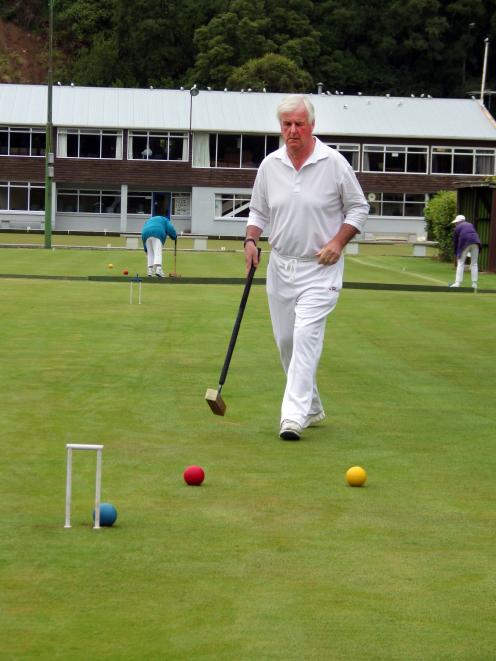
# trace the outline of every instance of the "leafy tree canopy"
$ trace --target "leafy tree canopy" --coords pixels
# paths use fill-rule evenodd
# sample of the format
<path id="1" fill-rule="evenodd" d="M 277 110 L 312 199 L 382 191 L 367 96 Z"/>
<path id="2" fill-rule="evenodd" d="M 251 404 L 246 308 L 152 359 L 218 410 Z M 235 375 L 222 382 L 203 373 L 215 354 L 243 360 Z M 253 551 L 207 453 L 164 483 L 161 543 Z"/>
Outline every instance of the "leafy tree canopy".
<path id="1" fill-rule="evenodd" d="M 437 96 L 465 97 L 470 90 L 480 89 L 485 37 L 491 42 L 486 83 L 488 90 L 496 85 L 496 6 L 496 0 L 345 0 L 245 0 L 74 0 L 53 0 L 55 26 L 56 74 L 58 79 L 89 85 L 164 86 L 176 87 L 194 84 L 222 88 L 236 80 L 271 80 L 265 59 L 269 54 L 284 57 L 295 66 L 295 80 L 288 82 L 288 90 L 306 79 L 310 91 L 315 91 L 315 82 L 322 81 L 326 89 L 354 93 L 410 95 L 424 92 Z M 0 6 L 0 17 L 45 34 L 48 9 L 48 0 L 3 0 Z M 251 78 L 260 68 L 265 69 L 263 76 Z"/>
<path id="2" fill-rule="evenodd" d="M 288 92 L 301 93 L 313 88 L 311 76 L 305 71 L 297 66 L 294 61 L 282 55 L 269 53 L 261 57 L 252 59 L 234 70 L 230 75 L 227 81 L 228 88 L 241 89 L 250 88 L 254 91 L 261 91 L 265 90 L 273 92 Z"/>

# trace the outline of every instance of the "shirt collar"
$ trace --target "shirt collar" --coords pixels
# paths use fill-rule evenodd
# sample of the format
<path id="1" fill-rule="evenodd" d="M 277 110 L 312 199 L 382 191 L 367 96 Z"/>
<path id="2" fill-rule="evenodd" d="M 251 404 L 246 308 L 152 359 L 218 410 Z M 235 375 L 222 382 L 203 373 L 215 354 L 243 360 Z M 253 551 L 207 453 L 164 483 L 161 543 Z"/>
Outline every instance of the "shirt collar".
<path id="1" fill-rule="evenodd" d="M 327 157 L 327 154 L 324 143 L 321 142 L 318 138 L 314 136 L 315 140 L 313 153 L 308 157 L 303 167 L 309 164 L 314 163 Z M 275 153 L 275 157 L 280 159 L 284 163 L 292 167 L 294 167 L 288 155 L 286 145 L 284 145 Z"/>

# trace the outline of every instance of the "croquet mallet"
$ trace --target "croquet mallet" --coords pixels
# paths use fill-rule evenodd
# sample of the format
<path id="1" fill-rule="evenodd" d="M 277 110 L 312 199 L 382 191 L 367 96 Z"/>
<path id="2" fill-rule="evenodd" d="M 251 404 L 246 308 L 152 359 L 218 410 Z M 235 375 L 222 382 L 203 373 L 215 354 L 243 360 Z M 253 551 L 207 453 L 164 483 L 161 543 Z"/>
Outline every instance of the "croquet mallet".
<path id="1" fill-rule="evenodd" d="M 221 391 L 226 379 L 231 359 L 237 338 L 243 315 L 252 283 L 256 268 L 253 263 L 247 276 L 244 290 L 237 315 L 232 333 L 223 367 L 220 375 L 218 389 L 207 389 L 205 399 L 215 415 L 225 416 L 226 405 L 221 395 Z M 260 249 L 258 249 L 258 255 L 260 261 Z"/>
<path id="2" fill-rule="evenodd" d="M 177 238 L 175 239 L 174 248 L 174 271 L 170 273 L 169 272 L 169 277 L 172 277 L 177 278 L 181 277 L 181 274 L 177 273 Z"/>

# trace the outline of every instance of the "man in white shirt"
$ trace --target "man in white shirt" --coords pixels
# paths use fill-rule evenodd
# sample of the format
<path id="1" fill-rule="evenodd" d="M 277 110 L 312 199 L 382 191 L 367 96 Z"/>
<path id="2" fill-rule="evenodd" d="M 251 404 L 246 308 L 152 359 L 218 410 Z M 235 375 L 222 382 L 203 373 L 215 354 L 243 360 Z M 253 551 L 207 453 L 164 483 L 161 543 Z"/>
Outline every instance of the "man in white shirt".
<path id="1" fill-rule="evenodd" d="M 317 368 L 322 350 L 327 317 L 336 305 L 342 285 L 344 261 L 343 250 L 346 244 L 363 229 L 369 208 L 353 170 L 344 157 L 313 136 L 315 121 L 314 107 L 304 95 L 289 95 L 279 106 L 277 112 L 285 145 L 265 158 L 259 168 L 253 189 L 244 247 L 247 271 L 253 265 L 258 266 L 257 242 L 265 228 L 269 226 L 270 259 L 267 272 L 267 292 L 273 331 L 287 379 L 281 410 L 280 437 L 285 440 L 299 440 L 304 428 L 322 421 L 325 416 L 316 381 Z"/>

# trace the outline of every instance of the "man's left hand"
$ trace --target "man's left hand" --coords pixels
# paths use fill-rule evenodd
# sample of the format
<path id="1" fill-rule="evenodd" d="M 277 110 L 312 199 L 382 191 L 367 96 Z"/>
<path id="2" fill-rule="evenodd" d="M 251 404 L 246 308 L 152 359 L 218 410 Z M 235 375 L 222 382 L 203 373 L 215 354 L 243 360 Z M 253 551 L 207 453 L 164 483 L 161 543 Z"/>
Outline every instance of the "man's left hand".
<path id="1" fill-rule="evenodd" d="M 340 242 L 334 239 L 329 242 L 319 251 L 316 254 L 319 264 L 331 265 L 336 263 L 339 259 L 341 255 L 342 251 L 342 247 Z"/>

